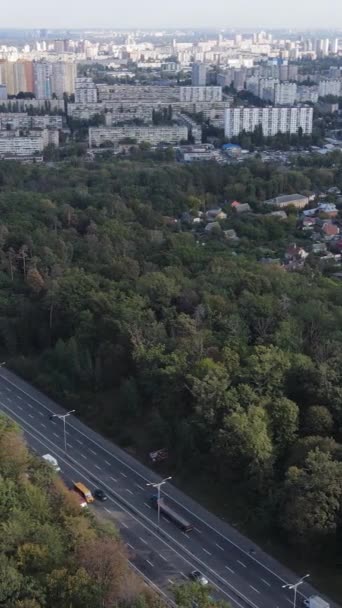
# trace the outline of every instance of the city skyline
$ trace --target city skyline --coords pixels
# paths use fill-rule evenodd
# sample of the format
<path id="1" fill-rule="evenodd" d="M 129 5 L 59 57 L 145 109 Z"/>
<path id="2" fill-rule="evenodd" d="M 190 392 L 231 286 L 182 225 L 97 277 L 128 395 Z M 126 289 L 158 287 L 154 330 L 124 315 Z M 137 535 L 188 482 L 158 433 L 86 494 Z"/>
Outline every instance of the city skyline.
<path id="1" fill-rule="evenodd" d="M 67 27 L 80 28 L 99 27 L 124 28 L 209 27 L 296 28 L 337 28 L 340 21 L 342 29 L 342 4 L 334 0 L 327 0 L 324 4 L 305 0 L 300 3 L 295 0 L 288 0 L 287 4 L 279 3 L 275 6 L 270 0 L 260 0 L 257 4 L 251 0 L 242 0 L 238 5 L 230 6 L 223 0 L 214 0 L 210 5 L 210 12 L 206 4 L 200 5 L 193 0 L 189 0 L 185 5 L 180 0 L 176 0 L 169 6 L 164 5 L 161 12 L 158 0 L 149 0 L 142 5 L 138 0 L 133 0 L 129 5 L 113 6 L 109 0 L 104 0 L 101 4 L 101 12 L 93 3 L 76 0 L 72 3 L 63 0 L 46 10 L 46 3 L 42 0 L 31 0 L 29 12 L 25 0 L 20 0 L 14 5 L 7 5 L 3 20 L 3 27 L 12 28 L 63 28 Z"/>

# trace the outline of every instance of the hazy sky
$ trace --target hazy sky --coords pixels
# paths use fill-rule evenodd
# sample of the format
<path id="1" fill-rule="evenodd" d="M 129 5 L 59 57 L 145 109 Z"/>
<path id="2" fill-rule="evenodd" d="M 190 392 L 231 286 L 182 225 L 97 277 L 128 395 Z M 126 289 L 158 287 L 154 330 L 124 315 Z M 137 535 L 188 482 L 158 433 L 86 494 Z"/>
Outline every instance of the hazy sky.
<path id="1" fill-rule="evenodd" d="M 4 4 L 1 13 L 1 26 L 6 27 L 62 28 L 67 27 L 133 27 L 231 27 L 285 27 L 304 28 L 327 27 L 342 28 L 342 0 L 186 0 L 123 0 L 18 0 L 10 2 L 3 0 Z"/>

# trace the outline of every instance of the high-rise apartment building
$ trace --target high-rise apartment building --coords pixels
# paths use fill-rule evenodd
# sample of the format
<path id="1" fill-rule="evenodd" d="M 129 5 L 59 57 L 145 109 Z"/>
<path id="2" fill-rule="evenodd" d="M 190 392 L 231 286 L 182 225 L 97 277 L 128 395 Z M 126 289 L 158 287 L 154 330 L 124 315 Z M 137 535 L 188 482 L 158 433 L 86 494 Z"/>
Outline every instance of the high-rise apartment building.
<path id="1" fill-rule="evenodd" d="M 297 91 L 297 86 L 295 83 L 285 82 L 275 84 L 274 91 L 274 98 L 273 100 L 276 105 L 287 105 L 289 106 L 294 105 L 296 97 Z"/>
<path id="2" fill-rule="evenodd" d="M 75 78 L 75 103 L 87 104 L 92 103 L 97 103 L 97 88 L 95 84 L 91 78 L 81 77 L 83 78 Z"/>
<path id="3" fill-rule="evenodd" d="M 312 134 L 313 108 L 309 107 L 291 107 L 281 108 L 267 107 L 263 108 L 249 107 L 242 107 L 238 108 L 227 108 L 225 114 L 225 137 L 230 138 L 239 135 L 242 131 L 253 132 L 257 126 L 261 126 L 265 137 L 275 136 L 278 132 L 296 134 L 301 127 L 304 135 Z"/>
<path id="4" fill-rule="evenodd" d="M 11 95 L 16 95 L 21 92 L 33 92 L 33 71 L 32 62 L 28 61 L 4 61 L 0 63 L 0 83 L 6 85 L 8 94 Z"/>
<path id="5" fill-rule="evenodd" d="M 34 95 L 38 99 L 51 99 L 52 95 L 51 84 L 52 64 L 44 61 L 33 62 Z"/>
<path id="6" fill-rule="evenodd" d="M 7 100 L 7 88 L 6 84 L 0 84 L 0 100 Z"/>
<path id="7" fill-rule="evenodd" d="M 192 81 L 192 86 L 196 87 L 201 86 L 205 86 L 206 84 L 206 71 L 207 73 L 206 64 L 197 62 L 192 64 L 192 76 L 191 83 Z"/>
<path id="8" fill-rule="evenodd" d="M 73 94 L 75 91 L 75 81 L 77 73 L 76 70 L 76 64 L 69 62 L 57 62 L 52 64 L 51 86 L 51 90 L 53 94 L 55 94 L 58 99 L 62 99 L 64 94 L 65 93 L 69 95 Z"/>
<path id="9" fill-rule="evenodd" d="M 319 97 L 324 97 L 328 95 L 339 96 L 341 95 L 341 89 L 342 91 L 341 85 L 342 81 L 338 79 L 331 79 L 329 80 L 323 80 L 319 82 L 318 87 L 318 91 Z"/>

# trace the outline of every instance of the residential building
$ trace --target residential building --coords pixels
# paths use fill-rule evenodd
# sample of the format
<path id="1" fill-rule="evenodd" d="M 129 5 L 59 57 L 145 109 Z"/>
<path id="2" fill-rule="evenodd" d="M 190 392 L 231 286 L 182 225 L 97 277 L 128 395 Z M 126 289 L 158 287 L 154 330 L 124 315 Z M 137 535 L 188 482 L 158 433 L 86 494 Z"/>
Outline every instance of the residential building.
<path id="1" fill-rule="evenodd" d="M 188 128 L 184 125 L 160 126 L 144 126 L 127 125 L 108 128 L 103 127 L 95 128 L 89 128 L 89 148 L 97 147 L 109 142 L 115 145 L 120 143 L 125 140 L 131 140 L 137 143 L 142 142 L 146 142 L 155 145 L 161 143 L 176 144 L 183 140 L 188 140 Z"/>
<path id="2" fill-rule="evenodd" d="M 63 99 L 64 94 L 70 95 L 74 93 L 75 91 L 76 68 L 77 68 L 76 64 L 72 62 L 59 62 L 59 61 L 52 64 L 51 81 L 51 90 L 52 94 L 55 94 L 58 99 Z"/>
<path id="3" fill-rule="evenodd" d="M 20 136 L 18 132 L 9 133 L 5 132 L 0 132 L 0 158 L 12 158 L 33 157 L 43 152 L 44 146 L 44 139 L 41 132 L 37 132 L 38 135 Z"/>
<path id="4" fill-rule="evenodd" d="M 342 81 L 339 79 L 333 79 L 329 80 L 321 80 L 318 85 L 318 93 L 319 97 L 324 97 L 328 95 L 339 96 L 341 95 L 341 83 Z"/>
<path id="5" fill-rule="evenodd" d="M 285 82 L 275 84 L 274 91 L 274 97 L 273 102 L 277 105 L 289 106 L 294 105 L 296 97 L 297 90 L 297 86 L 295 83 Z"/>
<path id="6" fill-rule="evenodd" d="M 206 86 L 206 71 L 207 73 L 206 65 L 203 63 L 193 63 L 192 68 L 192 76 L 191 80 L 192 86 L 197 87 L 202 86 Z"/>
<path id="7" fill-rule="evenodd" d="M 91 78 L 82 77 L 84 78 L 75 78 L 75 103 L 87 104 L 90 103 L 97 103 L 97 89 L 95 84 Z"/>
<path id="8" fill-rule="evenodd" d="M 225 136 L 229 138 L 239 135 L 242 131 L 253 132 L 257 126 L 261 126 L 265 137 L 274 136 L 279 132 L 296 134 L 300 128 L 305 136 L 312 133 L 313 111 L 312 107 L 267 107 L 263 108 L 249 107 L 240 107 L 238 108 L 228 108 L 225 112 Z"/>
<path id="9" fill-rule="evenodd" d="M 7 100 L 8 97 L 7 92 L 7 85 L 5 84 L 0 84 L 0 100 Z"/>
<path id="10" fill-rule="evenodd" d="M 33 70 L 34 92 L 36 99 L 51 99 L 52 95 L 51 83 L 52 69 L 52 64 L 44 61 L 33 62 Z"/>
<path id="11" fill-rule="evenodd" d="M 297 86 L 296 97 L 296 101 L 300 103 L 310 102 L 311 103 L 317 103 L 318 99 L 318 87 L 314 86 Z"/>
<path id="12" fill-rule="evenodd" d="M 208 102 L 222 101 L 222 87 L 218 86 L 180 86 L 179 89 L 179 100 L 182 102 L 193 102 L 210 101 Z"/>
<path id="13" fill-rule="evenodd" d="M 31 61 L 0 61 L 0 82 L 7 87 L 7 91 L 8 95 L 16 95 L 21 92 L 33 92 L 33 69 Z"/>
<path id="14" fill-rule="evenodd" d="M 293 206 L 298 209 L 302 209 L 306 207 L 309 202 L 309 198 L 306 196 L 298 194 L 292 194 L 290 195 L 282 195 L 269 200 L 265 200 L 264 204 L 271 205 L 280 209 L 285 208 L 289 206 Z"/>

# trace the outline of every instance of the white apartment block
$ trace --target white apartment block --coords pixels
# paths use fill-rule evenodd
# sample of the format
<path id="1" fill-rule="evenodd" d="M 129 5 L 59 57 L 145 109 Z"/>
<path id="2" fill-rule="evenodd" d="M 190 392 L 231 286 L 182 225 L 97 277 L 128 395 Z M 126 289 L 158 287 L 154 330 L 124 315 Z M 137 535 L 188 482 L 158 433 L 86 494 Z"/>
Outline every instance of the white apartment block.
<path id="1" fill-rule="evenodd" d="M 328 95 L 339 96 L 341 95 L 342 88 L 341 87 L 341 83 L 342 81 L 338 79 L 333 79 L 329 80 L 321 80 L 318 85 L 318 93 L 319 97 L 324 97 Z"/>
<path id="2" fill-rule="evenodd" d="M 101 101 L 117 101 L 122 102 L 131 100 L 131 101 L 136 103 L 139 101 L 151 101 L 149 102 L 163 101 L 170 102 L 179 100 L 179 86 L 174 86 L 132 85 L 124 85 L 116 84 L 112 85 L 102 84 L 97 84 L 98 100 Z"/>
<path id="3" fill-rule="evenodd" d="M 179 100 L 182 102 L 200 102 L 204 101 L 211 102 L 215 102 L 222 101 L 222 87 L 218 86 L 180 86 L 179 89 Z"/>
<path id="4" fill-rule="evenodd" d="M 97 88 L 95 84 L 91 78 L 82 77 L 84 78 L 75 78 L 75 103 L 87 104 L 90 103 L 97 103 Z"/>
<path id="5" fill-rule="evenodd" d="M 289 106 L 294 105 L 296 97 L 297 91 L 297 87 L 296 83 L 284 82 L 280 83 L 277 83 L 274 88 L 274 97 L 273 102 L 277 105 Z"/>
<path id="6" fill-rule="evenodd" d="M 318 87 L 316 86 L 297 86 L 296 99 L 297 102 L 301 102 L 303 103 L 307 102 L 314 103 L 314 104 L 318 102 Z"/>
<path id="7" fill-rule="evenodd" d="M 62 129 L 63 125 L 63 120 L 61 115 L 43 115 L 31 116 L 24 112 L 20 113 L 8 112 L 10 113 L 0 113 L 0 130 L 30 129 L 46 129 L 44 128 Z"/>
<path id="8" fill-rule="evenodd" d="M 107 142 L 110 142 L 115 145 L 126 139 L 130 139 L 134 140 L 138 143 L 145 142 L 155 145 L 159 143 L 177 144 L 182 140 L 188 140 L 188 127 L 184 125 L 164 126 L 142 126 L 126 125 L 109 128 L 104 127 L 94 128 L 89 128 L 89 148 L 98 147 Z"/>
<path id="9" fill-rule="evenodd" d="M 35 136 L 19 136 L 13 133 L 10 137 L 5 131 L 0 134 L 0 158 L 21 157 L 31 157 L 42 153 L 44 148 L 44 138 L 42 134 Z"/>
<path id="10" fill-rule="evenodd" d="M 304 135 L 310 135 L 312 132 L 313 109 L 308 107 L 270 107 L 264 108 L 248 107 L 228 108 L 225 114 L 225 137 L 230 138 L 239 135 L 242 131 L 253 132 L 257 126 L 262 125 L 263 135 L 267 137 L 276 135 L 278 132 L 296 134 L 301 127 Z"/>

